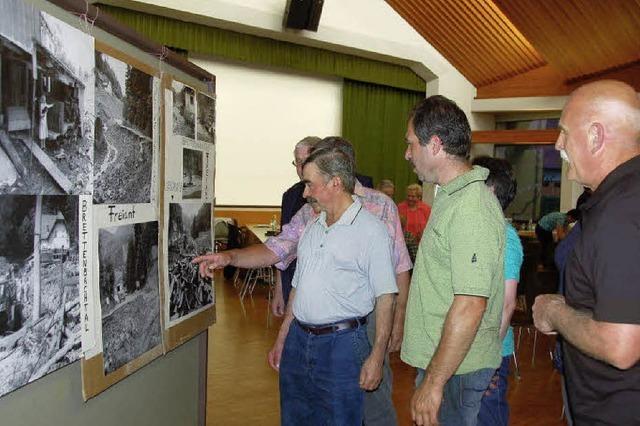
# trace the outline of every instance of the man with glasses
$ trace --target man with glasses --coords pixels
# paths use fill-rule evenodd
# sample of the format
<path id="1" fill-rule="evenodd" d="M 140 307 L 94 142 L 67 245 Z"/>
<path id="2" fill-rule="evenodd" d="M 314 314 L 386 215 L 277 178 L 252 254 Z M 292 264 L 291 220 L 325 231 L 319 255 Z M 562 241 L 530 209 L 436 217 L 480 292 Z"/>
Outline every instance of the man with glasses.
<path id="1" fill-rule="evenodd" d="M 315 136 L 307 136 L 301 140 L 295 145 L 294 152 L 294 160 L 292 163 L 300 180 L 293 185 L 283 193 L 281 207 L 281 227 L 289 223 L 291 219 L 300 209 L 306 202 L 303 195 L 304 187 L 302 171 L 302 167 L 305 161 L 309 156 L 314 147 L 321 139 Z M 277 276 L 275 294 L 272 301 L 271 308 L 273 315 L 278 317 L 283 316 L 291 288 L 291 283 L 296 267 L 296 260 L 293 260 L 289 266 L 281 271 L 277 270 Z"/>

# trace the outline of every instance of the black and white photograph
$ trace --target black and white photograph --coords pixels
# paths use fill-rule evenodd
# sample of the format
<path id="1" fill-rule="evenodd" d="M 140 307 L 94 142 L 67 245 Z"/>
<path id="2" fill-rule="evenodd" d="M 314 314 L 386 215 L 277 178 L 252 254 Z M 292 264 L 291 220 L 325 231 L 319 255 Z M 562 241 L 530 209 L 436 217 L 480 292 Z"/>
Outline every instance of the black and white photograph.
<path id="1" fill-rule="evenodd" d="M 202 151 L 183 148 L 183 184 L 182 199 L 200 199 L 202 194 L 202 181 L 203 159 L 203 155 Z"/>
<path id="2" fill-rule="evenodd" d="M 202 92 L 198 92 L 197 97 L 197 140 L 200 141 L 213 144 L 215 140 L 215 99 L 206 95 Z"/>
<path id="3" fill-rule="evenodd" d="M 109 374 L 147 352 L 161 343 L 160 307 L 158 273 L 158 221 L 104 228 L 99 230 L 98 250 L 99 254 L 99 280 L 102 321 L 102 333 L 104 368 L 105 374 Z"/>
<path id="4" fill-rule="evenodd" d="M 0 62 L 1 66 L 0 115 L 0 194 L 41 194 L 46 195 L 69 194 L 87 194 L 91 192 L 93 151 L 93 56 L 86 53 L 93 51 L 93 38 L 20 0 L 3 0 L 0 4 Z"/>
<path id="5" fill-rule="evenodd" d="M 190 262 L 196 256 L 212 251 L 211 226 L 211 203 L 169 203 L 168 245 L 169 313 L 170 321 L 176 321 L 213 303 L 213 290 L 211 281 L 200 277 L 197 266 Z"/>
<path id="6" fill-rule="evenodd" d="M 95 52 L 95 83 L 96 107 L 94 157 L 94 203 L 99 204 L 108 203 L 121 204 L 150 202 L 153 165 L 153 77 L 138 69 L 104 53 Z"/>
<path id="7" fill-rule="evenodd" d="M 195 118 L 196 108 L 196 101 L 194 89 L 179 82 L 174 80 L 172 83 L 173 101 L 173 134 L 193 139 L 195 139 L 195 132 L 196 122 Z"/>
<path id="8" fill-rule="evenodd" d="M 78 247 L 78 196 L 2 195 L 0 199 L 0 220 L 3 225 L 0 229 L 0 396 L 12 391 L 78 359 L 81 353 Z"/>

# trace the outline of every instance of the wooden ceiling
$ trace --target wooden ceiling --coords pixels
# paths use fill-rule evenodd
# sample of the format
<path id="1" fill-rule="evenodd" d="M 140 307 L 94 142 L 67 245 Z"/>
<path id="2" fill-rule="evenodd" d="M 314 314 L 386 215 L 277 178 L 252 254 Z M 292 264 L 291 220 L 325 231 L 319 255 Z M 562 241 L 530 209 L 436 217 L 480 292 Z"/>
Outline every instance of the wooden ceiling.
<path id="1" fill-rule="evenodd" d="M 478 89 L 478 98 L 565 95 L 578 85 L 591 80 L 603 78 L 614 78 L 626 81 L 640 91 L 640 0 L 397 0 L 386 1 Z"/>

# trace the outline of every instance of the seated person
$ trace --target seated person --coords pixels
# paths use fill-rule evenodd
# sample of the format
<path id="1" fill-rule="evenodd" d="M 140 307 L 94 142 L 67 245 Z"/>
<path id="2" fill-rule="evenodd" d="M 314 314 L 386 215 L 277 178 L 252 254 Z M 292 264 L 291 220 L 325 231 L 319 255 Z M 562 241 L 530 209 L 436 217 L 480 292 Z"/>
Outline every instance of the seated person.
<path id="1" fill-rule="evenodd" d="M 406 219 L 406 226 L 405 230 L 411 233 L 419 243 L 423 232 L 426 226 L 431 210 L 430 206 L 422 201 L 422 187 L 418 184 L 412 184 L 407 187 L 407 196 L 406 200 L 398 204 L 398 210 L 400 217 Z"/>

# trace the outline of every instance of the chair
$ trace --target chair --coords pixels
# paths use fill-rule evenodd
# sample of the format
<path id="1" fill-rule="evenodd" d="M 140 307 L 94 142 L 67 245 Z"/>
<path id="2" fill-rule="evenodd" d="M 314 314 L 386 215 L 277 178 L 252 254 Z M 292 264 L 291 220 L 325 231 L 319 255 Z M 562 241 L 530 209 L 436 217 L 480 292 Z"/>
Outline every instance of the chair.
<path id="1" fill-rule="evenodd" d="M 270 287 L 269 300 L 271 296 L 271 289 L 275 284 L 275 277 L 272 266 L 266 267 L 252 268 L 248 270 L 240 290 L 240 300 L 242 301 L 247 294 L 251 296 L 255 288 L 259 281 L 263 281 Z"/>
<path id="2" fill-rule="evenodd" d="M 518 302 L 511 322 L 513 327 L 518 329 L 518 333 L 516 345 L 516 353 L 520 347 L 521 335 L 524 327 L 530 335 L 533 330 L 534 339 L 533 343 L 531 365 L 535 365 L 536 348 L 538 335 L 537 330 L 534 326 L 533 321 L 532 307 L 537 296 L 543 294 L 555 293 L 557 291 L 558 275 L 557 271 L 552 268 L 540 269 L 539 263 L 540 245 L 533 242 L 528 242 L 524 247 L 524 256 L 520 282 L 518 284 Z M 550 357 L 552 358 L 552 351 L 549 350 Z"/>
<path id="3" fill-rule="evenodd" d="M 235 219 L 231 218 L 222 217 L 214 218 L 214 247 L 216 252 L 228 249 L 230 226 L 237 226 Z"/>
<path id="4" fill-rule="evenodd" d="M 267 267 L 253 268 L 248 270 L 239 293 L 240 303 L 243 307 L 243 301 L 247 294 L 251 297 L 256 286 L 261 282 L 267 285 L 267 327 L 270 327 L 271 319 L 271 302 L 275 292 L 276 278 L 273 267 L 269 266 Z"/>

